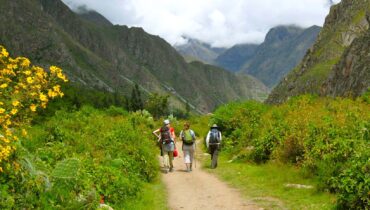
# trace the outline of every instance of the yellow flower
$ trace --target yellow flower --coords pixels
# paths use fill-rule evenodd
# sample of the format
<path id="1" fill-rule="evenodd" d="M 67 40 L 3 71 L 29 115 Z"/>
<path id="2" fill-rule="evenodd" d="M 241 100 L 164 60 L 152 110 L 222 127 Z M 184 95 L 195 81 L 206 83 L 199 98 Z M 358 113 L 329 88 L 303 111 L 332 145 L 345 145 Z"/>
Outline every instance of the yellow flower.
<path id="1" fill-rule="evenodd" d="M 45 109 L 47 104 L 46 102 L 42 102 L 41 105 L 41 107 Z"/>
<path id="2" fill-rule="evenodd" d="M 46 102 L 48 101 L 47 96 L 42 93 L 41 92 L 39 97 L 41 101 Z"/>
<path id="3" fill-rule="evenodd" d="M 67 82 L 68 81 L 63 73 L 59 72 L 58 74 L 57 72 L 57 77 L 64 81 L 65 82 Z"/>
<path id="4" fill-rule="evenodd" d="M 31 111 L 34 112 L 36 111 L 37 106 L 35 104 L 31 104 L 30 107 Z"/>
<path id="5" fill-rule="evenodd" d="M 5 111 L 5 109 L 1 108 L 0 109 L 0 114 L 4 113 Z"/>
<path id="6" fill-rule="evenodd" d="M 15 101 L 13 101 L 12 104 L 15 108 L 16 107 L 21 103 L 17 100 Z"/>
<path id="7" fill-rule="evenodd" d="M 13 108 L 11 111 L 11 114 L 14 115 L 18 112 L 18 110 Z"/>
<path id="8" fill-rule="evenodd" d="M 25 129 L 22 129 L 22 136 L 25 136 L 23 137 L 27 136 L 28 133 L 27 132 Z"/>
<path id="9" fill-rule="evenodd" d="M 5 83 L 1 85 L 0 84 L 0 88 L 4 89 L 5 88 L 9 86 L 7 85 L 9 84 Z"/>
<path id="10" fill-rule="evenodd" d="M 4 47 L 3 49 L 2 47 L 1 53 L 3 56 L 8 57 L 9 55 L 9 54 Z"/>
<path id="11" fill-rule="evenodd" d="M 30 63 L 30 62 L 27 58 L 23 58 L 21 65 L 23 67 L 29 67 Z"/>
<path id="12" fill-rule="evenodd" d="M 52 90 L 50 89 L 49 88 L 48 93 L 49 98 L 53 98 L 57 96 L 58 94 Z"/>
<path id="13" fill-rule="evenodd" d="M 31 75 L 31 71 L 29 70 L 25 71 L 24 74 L 28 76 Z"/>
<path id="14" fill-rule="evenodd" d="M 27 82 L 30 84 L 32 84 L 34 81 L 32 77 L 27 77 Z"/>

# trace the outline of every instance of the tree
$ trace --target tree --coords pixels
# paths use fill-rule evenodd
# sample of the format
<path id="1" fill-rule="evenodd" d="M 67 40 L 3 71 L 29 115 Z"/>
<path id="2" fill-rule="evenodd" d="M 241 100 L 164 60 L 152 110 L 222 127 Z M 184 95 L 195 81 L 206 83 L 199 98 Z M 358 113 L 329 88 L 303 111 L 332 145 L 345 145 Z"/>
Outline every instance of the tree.
<path id="1" fill-rule="evenodd" d="M 143 110 L 144 108 L 144 106 L 141 95 L 141 91 L 140 91 L 138 83 L 137 85 L 136 83 L 132 91 L 130 101 L 130 110 L 132 111 Z"/>
<path id="2" fill-rule="evenodd" d="M 168 101 L 169 96 L 167 95 L 160 95 L 156 93 L 152 94 L 151 94 L 146 102 L 145 107 L 145 109 L 149 111 L 153 116 L 153 117 L 157 119 L 162 116 L 167 116 L 169 112 L 169 108 Z"/>

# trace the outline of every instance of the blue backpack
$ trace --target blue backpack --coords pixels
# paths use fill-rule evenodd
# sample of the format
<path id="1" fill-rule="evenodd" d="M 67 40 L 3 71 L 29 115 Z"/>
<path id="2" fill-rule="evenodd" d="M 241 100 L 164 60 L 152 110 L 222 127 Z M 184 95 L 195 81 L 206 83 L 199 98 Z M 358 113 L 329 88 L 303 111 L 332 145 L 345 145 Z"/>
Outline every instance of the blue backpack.
<path id="1" fill-rule="evenodd" d="M 219 129 L 213 128 L 212 128 L 210 132 L 209 144 L 219 144 L 221 142 L 220 133 L 218 130 Z"/>

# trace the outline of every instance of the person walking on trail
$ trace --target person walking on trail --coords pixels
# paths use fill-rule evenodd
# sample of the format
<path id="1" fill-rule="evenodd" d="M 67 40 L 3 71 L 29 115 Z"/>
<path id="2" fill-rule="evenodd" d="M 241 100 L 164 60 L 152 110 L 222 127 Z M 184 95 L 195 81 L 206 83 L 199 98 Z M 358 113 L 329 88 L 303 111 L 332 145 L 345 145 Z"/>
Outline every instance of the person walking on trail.
<path id="1" fill-rule="evenodd" d="M 210 154 L 211 154 L 211 166 L 209 166 L 213 169 L 217 167 L 218 154 L 220 150 L 220 147 L 222 139 L 221 133 L 219 130 L 217 125 L 215 124 L 213 124 L 210 129 L 210 130 L 207 135 L 206 140 L 206 145 Z"/>
<path id="2" fill-rule="evenodd" d="M 183 143 L 182 145 L 182 149 L 184 156 L 184 162 L 186 166 L 186 170 L 187 172 L 191 172 L 192 170 L 192 164 L 194 160 L 195 143 L 196 137 L 194 131 L 190 129 L 190 125 L 187 121 L 184 125 L 184 129 L 180 132 L 180 136 Z"/>
<path id="3" fill-rule="evenodd" d="M 167 119 L 163 121 L 164 126 L 154 131 L 153 130 L 153 134 L 160 138 L 161 146 L 162 144 L 163 160 L 166 174 L 169 170 L 169 172 L 173 172 L 173 159 L 174 155 L 173 155 L 176 145 L 176 137 L 174 128 L 170 126 L 170 121 Z"/>

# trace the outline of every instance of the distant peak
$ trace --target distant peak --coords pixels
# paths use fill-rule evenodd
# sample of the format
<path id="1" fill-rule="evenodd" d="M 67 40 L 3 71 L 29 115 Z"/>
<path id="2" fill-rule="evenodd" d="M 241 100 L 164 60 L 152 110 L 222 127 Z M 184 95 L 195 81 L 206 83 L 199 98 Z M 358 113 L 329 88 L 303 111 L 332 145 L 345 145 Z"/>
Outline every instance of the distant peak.
<path id="1" fill-rule="evenodd" d="M 99 13 L 97 11 L 90 9 L 85 5 L 80 5 L 82 6 L 79 6 L 73 11 L 77 14 L 86 20 L 87 20 L 94 23 L 102 25 L 107 25 L 111 26 L 112 24 L 109 20 Z"/>
<path id="2" fill-rule="evenodd" d="M 280 41 L 285 40 L 285 39 L 302 32 L 304 29 L 301 27 L 294 25 L 280 25 L 270 29 L 266 36 L 265 41 L 265 42 Z"/>

